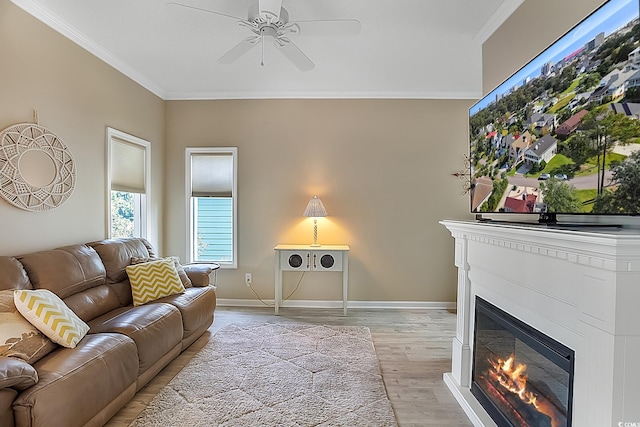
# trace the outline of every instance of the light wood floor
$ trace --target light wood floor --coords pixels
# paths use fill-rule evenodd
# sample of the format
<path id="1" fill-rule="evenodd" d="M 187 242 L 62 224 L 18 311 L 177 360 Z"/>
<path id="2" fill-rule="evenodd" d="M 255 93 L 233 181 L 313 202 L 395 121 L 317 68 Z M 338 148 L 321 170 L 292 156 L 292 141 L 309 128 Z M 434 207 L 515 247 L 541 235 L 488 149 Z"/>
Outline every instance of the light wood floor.
<path id="1" fill-rule="evenodd" d="M 258 308 L 217 307 L 214 324 L 204 335 L 169 365 L 131 400 L 106 426 L 111 427 L 127 427 L 155 395 L 178 373 L 200 348 L 205 345 L 216 331 L 229 324 L 253 323 L 257 321 L 302 322 L 313 324 L 366 326 L 370 328 L 388 394 L 394 409 L 398 423 L 401 427 L 430 426 L 468 426 L 472 425 L 443 382 L 442 373 L 450 371 L 452 338 L 455 333 L 455 314 L 444 310 L 351 310 L 345 318 L 340 310 L 302 309 L 288 308 L 282 309 L 279 316 L 273 315 L 273 309 Z"/>

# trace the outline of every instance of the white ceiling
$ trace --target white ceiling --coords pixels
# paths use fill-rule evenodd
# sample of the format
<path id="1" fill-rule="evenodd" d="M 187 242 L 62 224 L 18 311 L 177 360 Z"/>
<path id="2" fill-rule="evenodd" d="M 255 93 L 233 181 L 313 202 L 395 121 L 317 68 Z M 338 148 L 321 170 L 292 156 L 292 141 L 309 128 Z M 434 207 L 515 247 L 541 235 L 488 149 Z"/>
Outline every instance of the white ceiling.
<path id="1" fill-rule="evenodd" d="M 306 72 L 300 71 L 270 44 L 265 44 L 265 66 L 260 66 L 260 48 L 254 48 L 231 65 L 218 64 L 216 59 L 252 33 L 232 19 L 171 5 L 158 0 L 11 0 L 18 6 L 72 40 L 163 99 L 310 98 L 479 98 L 481 94 L 481 45 L 524 0 L 283 0 L 283 6 L 289 13 L 291 22 L 299 20 L 356 18 L 362 23 L 362 31 L 356 36 L 314 35 L 296 34 L 289 36 L 315 64 L 315 68 Z M 177 2 L 246 18 L 250 0 L 173 0 Z"/>

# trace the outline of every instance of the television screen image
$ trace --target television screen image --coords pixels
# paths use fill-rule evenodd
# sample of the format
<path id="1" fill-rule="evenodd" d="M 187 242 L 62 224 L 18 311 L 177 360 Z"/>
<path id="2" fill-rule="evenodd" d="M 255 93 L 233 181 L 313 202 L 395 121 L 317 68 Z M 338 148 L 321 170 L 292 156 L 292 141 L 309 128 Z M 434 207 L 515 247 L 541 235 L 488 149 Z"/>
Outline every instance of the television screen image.
<path id="1" fill-rule="evenodd" d="M 470 108 L 469 113 L 471 201 L 471 213 L 481 213 L 540 214 L 541 218 L 559 214 L 640 215 L 640 47 L 639 0 L 609 0 Z"/>

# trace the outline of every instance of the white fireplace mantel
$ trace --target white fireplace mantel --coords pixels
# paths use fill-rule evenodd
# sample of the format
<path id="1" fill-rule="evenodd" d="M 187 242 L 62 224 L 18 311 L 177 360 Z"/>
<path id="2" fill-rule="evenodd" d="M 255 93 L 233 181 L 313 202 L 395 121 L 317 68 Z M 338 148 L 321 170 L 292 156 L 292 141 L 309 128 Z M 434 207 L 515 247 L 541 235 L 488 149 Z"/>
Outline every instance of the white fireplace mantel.
<path id="1" fill-rule="evenodd" d="M 475 426 L 496 426 L 470 392 L 473 341 L 475 296 L 479 296 L 576 351 L 573 404 L 573 426 L 600 427 L 640 424 L 640 230 L 620 228 L 564 228 L 454 221 L 441 221 L 455 239 L 455 265 L 458 269 L 457 326 L 452 352 L 452 372 L 444 374 L 444 380 Z"/>

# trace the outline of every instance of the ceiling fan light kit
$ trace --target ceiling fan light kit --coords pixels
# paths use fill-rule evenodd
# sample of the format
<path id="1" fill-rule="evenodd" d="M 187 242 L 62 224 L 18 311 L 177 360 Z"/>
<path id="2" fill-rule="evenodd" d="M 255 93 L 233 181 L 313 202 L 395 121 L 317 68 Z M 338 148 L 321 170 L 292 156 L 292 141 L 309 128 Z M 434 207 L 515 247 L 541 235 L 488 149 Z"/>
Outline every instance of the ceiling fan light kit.
<path id="1" fill-rule="evenodd" d="M 231 64 L 259 44 L 261 45 L 261 65 L 264 66 L 264 45 L 266 37 L 272 39 L 275 46 L 281 53 L 301 71 L 308 71 L 313 69 L 315 65 L 311 60 L 287 35 L 294 34 L 307 34 L 306 28 L 309 28 L 308 34 L 313 35 L 325 33 L 335 35 L 357 35 L 360 31 L 361 23 L 355 19 L 323 20 L 314 20 L 290 22 L 288 13 L 282 6 L 282 0 L 259 0 L 250 5 L 248 12 L 248 19 L 244 19 L 228 14 L 179 3 L 169 2 L 167 4 L 209 13 L 236 20 L 241 26 L 249 29 L 253 34 L 237 44 L 219 58 L 217 62 L 223 64 Z"/>

